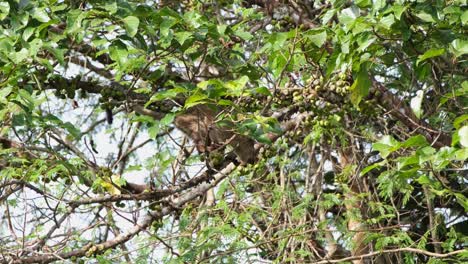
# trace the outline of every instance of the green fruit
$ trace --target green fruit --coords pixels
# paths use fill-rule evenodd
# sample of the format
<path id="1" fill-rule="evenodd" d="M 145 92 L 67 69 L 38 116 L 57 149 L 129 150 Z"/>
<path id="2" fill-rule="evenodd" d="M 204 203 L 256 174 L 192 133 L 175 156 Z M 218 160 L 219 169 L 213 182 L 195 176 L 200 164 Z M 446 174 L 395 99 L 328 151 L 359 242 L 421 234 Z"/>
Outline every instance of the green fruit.
<path id="1" fill-rule="evenodd" d="M 160 220 L 156 220 L 158 221 L 154 221 L 152 224 L 152 227 L 157 230 L 163 226 L 163 222 Z"/>
<path id="2" fill-rule="evenodd" d="M 71 89 L 67 90 L 67 96 L 70 100 L 71 99 L 75 98 L 75 90 Z"/>

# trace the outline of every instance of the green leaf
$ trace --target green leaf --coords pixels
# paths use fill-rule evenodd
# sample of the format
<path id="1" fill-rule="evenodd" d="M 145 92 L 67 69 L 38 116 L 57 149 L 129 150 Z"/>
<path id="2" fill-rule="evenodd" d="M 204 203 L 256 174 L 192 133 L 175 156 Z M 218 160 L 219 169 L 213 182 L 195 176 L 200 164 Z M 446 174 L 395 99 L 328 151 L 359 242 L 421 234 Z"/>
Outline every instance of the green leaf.
<path id="1" fill-rule="evenodd" d="M 221 99 L 217 101 L 217 104 L 223 106 L 236 106 L 232 101 L 223 99 Z"/>
<path id="2" fill-rule="evenodd" d="M 289 32 L 277 32 L 273 33 L 269 36 L 267 44 L 263 46 L 260 52 L 265 52 L 270 50 L 276 51 L 284 49 L 286 41 L 290 38 L 290 36 Z"/>
<path id="3" fill-rule="evenodd" d="M 424 95 L 424 91 L 420 90 L 418 90 L 415 97 L 411 99 L 410 104 L 410 106 L 416 116 L 416 117 L 420 118 L 422 114 L 422 110 L 421 108 Z"/>
<path id="4" fill-rule="evenodd" d="M 156 138 L 160 132 L 161 130 L 161 128 L 159 124 L 157 123 L 153 123 L 150 121 L 148 121 L 149 126 L 148 129 L 148 136 L 151 138 Z"/>
<path id="5" fill-rule="evenodd" d="M 367 64 L 362 64 L 359 72 L 358 73 L 357 77 L 354 82 L 350 88 L 351 92 L 351 97 L 350 99 L 354 106 L 358 108 L 359 108 L 359 104 L 363 98 L 367 96 L 369 92 L 369 89 L 371 85 L 371 81 L 368 74 L 367 68 Z"/>
<path id="6" fill-rule="evenodd" d="M 2 88 L 0 90 L 0 103 L 7 103 L 7 97 L 12 91 L 12 87 L 10 86 Z M 0 119 L 1 121 L 1 117 Z"/>
<path id="7" fill-rule="evenodd" d="M 65 10 L 69 7 L 65 4 L 57 4 L 53 6 L 49 6 L 49 7 L 52 12 L 53 13 Z"/>
<path id="8" fill-rule="evenodd" d="M 462 123 L 464 123 L 467 119 L 468 121 L 468 114 L 464 114 L 456 118 L 455 119 L 453 123 L 454 127 L 457 129 L 459 129 Z"/>
<path id="9" fill-rule="evenodd" d="M 401 18 L 402 13 L 408 8 L 406 6 L 402 6 L 400 5 L 394 4 L 391 9 L 392 9 L 394 14 L 396 18 L 396 19 L 400 20 Z"/>
<path id="10" fill-rule="evenodd" d="M 160 26 L 160 32 L 161 36 L 165 38 L 169 36 L 170 28 L 176 24 L 177 24 L 178 21 L 174 18 L 170 17 L 166 17 L 163 21 Z"/>
<path id="11" fill-rule="evenodd" d="M 116 1 L 111 1 L 109 2 L 108 2 L 104 5 L 103 6 L 105 10 L 109 12 L 109 14 L 115 14 L 118 10 L 118 6 Z"/>
<path id="12" fill-rule="evenodd" d="M 388 135 L 385 135 L 377 142 L 372 145 L 372 149 L 376 151 L 379 151 L 382 158 L 386 158 L 388 155 L 397 150 L 400 148 L 401 144 L 392 137 Z"/>
<path id="13" fill-rule="evenodd" d="M 380 24 L 387 29 L 390 29 L 391 27 L 395 22 L 395 18 L 393 14 L 390 14 L 384 17 L 380 20 Z"/>
<path id="14" fill-rule="evenodd" d="M 359 37 L 357 42 L 358 42 L 359 45 L 358 50 L 360 51 L 364 51 L 373 43 L 378 39 L 369 34 L 363 34 L 362 37 Z"/>
<path id="15" fill-rule="evenodd" d="M 457 57 L 461 56 L 465 54 L 468 54 L 468 40 L 456 39 L 453 41 L 452 41 L 450 45 L 451 49 L 455 55 Z"/>
<path id="16" fill-rule="evenodd" d="M 186 92 L 186 89 L 185 89 L 181 87 L 177 87 L 172 89 L 162 91 L 155 93 L 145 105 L 145 107 L 149 106 L 151 103 L 159 101 L 168 99 L 175 98 L 178 94 Z"/>
<path id="17" fill-rule="evenodd" d="M 402 170 L 409 165 L 419 164 L 419 156 L 418 158 L 415 154 L 414 156 L 405 157 L 401 157 L 397 158 L 397 170 Z"/>
<path id="18" fill-rule="evenodd" d="M 197 29 L 202 25 L 201 22 L 201 18 L 202 16 L 197 12 L 192 10 L 185 13 L 183 17 L 186 23 L 190 25 L 194 28 Z M 176 16 L 174 15 L 173 15 L 174 17 Z M 178 15 L 177 12 L 176 14 Z"/>
<path id="19" fill-rule="evenodd" d="M 225 35 L 226 30 L 228 26 L 229 25 L 222 24 L 224 25 L 219 25 L 217 26 L 217 30 L 220 35 Z"/>
<path id="20" fill-rule="evenodd" d="M 466 125 L 462 127 L 458 130 L 458 132 L 460 143 L 463 147 L 468 148 L 468 125 Z"/>
<path id="21" fill-rule="evenodd" d="M 10 55 L 8 54 L 13 51 L 13 44 L 11 40 L 6 38 L 4 39 L 0 39 L 0 52 Z"/>
<path id="22" fill-rule="evenodd" d="M 416 16 L 420 18 L 422 20 L 426 22 L 436 22 L 433 17 L 433 16 L 423 11 L 419 13 Z"/>
<path id="23" fill-rule="evenodd" d="M 0 20 L 1 20 L 5 19 L 8 15 L 10 10 L 10 6 L 8 2 L 4 1 L 1 1 L 0 4 Z"/>
<path id="24" fill-rule="evenodd" d="M 323 15 L 322 19 L 322 23 L 325 24 L 327 24 L 334 16 L 336 13 L 337 12 L 336 9 L 330 9 Z"/>
<path id="25" fill-rule="evenodd" d="M 320 48 L 321 47 L 322 47 L 326 40 L 327 36 L 327 35 L 326 31 L 321 31 L 323 30 L 318 31 L 316 30 L 312 30 L 314 31 L 309 31 L 305 33 L 305 36 L 316 46 Z"/>
<path id="26" fill-rule="evenodd" d="M 385 7 L 387 1 L 383 0 L 374 0 L 372 1 L 373 3 L 373 10 L 379 10 L 383 8 L 384 7 Z"/>
<path id="27" fill-rule="evenodd" d="M 375 163 L 366 167 L 365 168 L 361 170 L 360 175 L 363 176 L 367 174 L 369 172 L 376 168 L 380 168 L 381 166 L 385 165 L 385 162 L 383 161 L 381 162 Z"/>
<path id="28" fill-rule="evenodd" d="M 79 139 L 81 134 L 81 131 L 75 127 L 72 123 L 68 122 L 67 122 L 62 125 L 70 134 L 71 135 L 76 139 Z"/>
<path id="29" fill-rule="evenodd" d="M 359 8 L 356 6 L 352 6 L 350 7 L 342 10 L 342 11 L 338 16 L 339 21 L 345 25 L 346 27 L 345 31 L 348 31 L 353 24 L 354 24 L 356 19 L 359 15 Z"/>
<path id="30" fill-rule="evenodd" d="M 458 150 L 454 152 L 453 153 L 452 158 L 453 160 L 466 161 L 468 158 L 468 148 L 463 148 Z"/>
<path id="31" fill-rule="evenodd" d="M 254 135 L 254 137 L 257 141 L 261 143 L 268 144 L 268 145 L 272 143 L 271 139 L 268 136 L 268 134 L 261 134 L 259 135 Z"/>
<path id="32" fill-rule="evenodd" d="M 173 113 L 170 113 L 166 114 L 160 121 L 160 123 L 162 126 L 166 126 L 172 123 L 175 117 L 175 114 Z"/>
<path id="33" fill-rule="evenodd" d="M 36 19 L 40 22 L 42 22 L 44 23 L 49 21 L 50 19 L 47 13 L 44 8 L 34 8 L 32 12 L 32 17 Z"/>
<path id="34" fill-rule="evenodd" d="M 37 39 L 33 39 L 32 41 L 28 43 L 29 49 L 29 54 L 32 58 L 33 57 L 37 54 L 41 47 L 42 47 L 43 43 L 41 39 L 35 38 Z"/>
<path id="35" fill-rule="evenodd" d="M 219 88 L 223 86 L 224 82 L 218 79 L 210 79 L 208 80 L 199 82 L 196 86 L 202 90 L 207 91 L 214 88 Z"/>
<path id="36" fill-rule="evenodd" d="M 67 15 L 67 19 L 66 24 L 67 26 L 66 33 L 73 34 L 80 31 L 82 26 L 82 22 L 88 15 L 88 13 L 81 10 L 71 10 Z"/>
<path id="37" fill-rule="evenodd" d="M 27 27 L 23 32 L 22 39 L 25 41 L 29 41 L 27 40 L 31 37 L 34 32 L 36 28 L 34 27 Z"/>
<path id="38" fill-rule="evenodd" d="M 127 16 L 127 17 L 123 19 L 125 29 L 130 37 L 134 37 L 136 34 L 138 30 L 139 22 L 140 22 L 138 18 L 134 16 Z"/>
<path id="39" fill-rule="evenodd" d="M 361 8 L 365 8 L 373 6 L 372 5 L 372 0 L 357 0 L 356 3 L 357 6 Z"/>
<path id="40" fill-rule="evenodd" d="M 49 45 L 50 46 L 46 46 L 46 49 L 54 55 L 54 56 L 60 64 L 60 65 L 64 66 L 65 64 L 64 54 L 64 50 L 62 49 L 54 48 Z"/>
<path id="41" fill-rule="evenodd" d="M 10 58 L 14 63 L 18 64 L 22 62 L 24 60 L 29 57 L 29 52 L 26 48 L 22 48 L 20 51 L 12 53 L 10 56 Z"/>
<path id="42" fill-rule="evenodd" d="M 462 205 L 466 213 L 467 210 L 468 212 L 468 200 L 465 195 L 464 195 L 461 193 L 455 193 L 455 195 L 459 204 Z M 467 256 L 468 258 L 468 255 L 466 255 Z"/>
<path id="43" fill-rule="evenodd" d="M 425 137 L 421 135 L 417 135 L 411 137 L 401 144 L 402 147 L 408 147 L 419 146 L 419 147 L 428 145 L 428 143 Z"/>
<path id="44" fill-rule="evenodd" d="M 464 11 L 460 18 L 463 25 L 466 25 L 468 22 L 468 10 L 467 10 L 465 11 Z"/>
<path id="45" fill-rule="evenodd" d="M 201 93 L 197 93 L 192 95 L 185 101 L 185 108 L 189 108 L 198 104 L 200 104 L 204 103 L 207 98 L 208 98 L 207 95 Z"/>
<path id="46" fill-rule="evenodd" d="M 272 95 L 270 91 L 267 87 L 261 86 L 263 87 L 259 87 L 254 89 L 255 93 L 261 94 L 265 95 L 270 96 Z"/>
<path id="47" fill-rule="evenodd" d="M 434 153 L 436 153 L 436 151 L 433 147 L 429 146 L 427 146 L 417 150 L 417 154 L 419 155 L 420 159 L 420 164 L 421 164 L 433 158 Z"/>
<path id="48" fill-rule="evenodd" d="M 185 43 L 185 41 L 191 37 L 192 35 L 192 33 L 190 32 L 184 31 L 182 32 L 178 32 L 173 35 L 175 35 L 175 39 L 178 41 L 181 46 Z"/>
<path id="49" fill-rule="evenodd" d="M 235 35 L 238 36 L 244 40 L 248 41 L 249 40 L 253 38 L 253 35 L 250 33 L 241 29 L 235 31 Z"/>
<path id="50" fill-rule="evenodd" d="M 33 98 L 29 92 L 23 89 L 19 89 L 21 90 L 18 90 L 18 94 L 22 100 L 26 104 L 25 106 L 29 108 L 31 110 L 33 109 L 35 105 L 34 102 L 35 102 Z"/>
<path id="51" fill-rule="evenodd" d="M 61 21 L 57 19 L 52 19 L 47 22 L 43 23 L 36 28 L 35 33 L 36 38 L 41 38 L 41 37 L 40 33 L 45 29 L 49 27 L 50 25 L 57 24 Z M 64 38 L 64 36 L 61 37 Z"/>
<path id="52" fill-rule="evenodd" d="M 229 91 L 232 95 L 236 96 L 240 96 L 244 90 L 245 87 L 249 79 L 247 76 L 242 76 L 242 77 L 236 80 L 230 81 L 225 84 L 225 86 Z"/>
<path id="53" fill-rule="evenodd" d="M 128 60 L 128 52 L 126 46 L 119 40 L 113 42 L 113 43 L 109 48 L 109 55 L 111 59 L 115 61 L 119 64 L 120 68 L 124 68 L 126 63 Z"/>
<path id="54" fill-rule="evenodd" d="M 427 51 L 422 55 L 419 56 L 417 61 L 416 64 L 417 65 L 421 62 L 430 58 L 440 56 L 444 54 L 445 53 L 445 49 L 441 48 L 443 49 L 431 49 Z"/>

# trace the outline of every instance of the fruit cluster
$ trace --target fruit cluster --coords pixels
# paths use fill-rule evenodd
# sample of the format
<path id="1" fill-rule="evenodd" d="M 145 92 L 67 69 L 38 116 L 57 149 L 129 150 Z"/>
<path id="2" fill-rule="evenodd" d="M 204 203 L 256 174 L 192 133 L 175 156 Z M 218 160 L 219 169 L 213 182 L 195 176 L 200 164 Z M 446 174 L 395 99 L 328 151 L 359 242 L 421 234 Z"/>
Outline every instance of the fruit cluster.
<path id="1" fill-rule="evenodd" d="M 72 79 L 71 85 L 64 80 L 63 78 L 58 78 L 60 77 L 54 78 L 51 79 L 55 79 L 55 91 L 54 93 L 56 97 L 61 99 L 65 99 L 67 98 L 72 99 L 75 97 L 77 88 L 76 87 L 75 83 Z"/>
<path id="2" fill-rule="evenodd" d="M 319 83 L 315 79 L 311 84 L 314 90 L 318 92 L 322 91 L 326 91 L 335 93 L 342 96 L 346 95 L 350 88 L 349 84 L 346 79 L 346 75 L 344 74 L 333 74 L 324 84 L 323 79 L 319 79 Z"/>
<path id="3" fill-rule="evenodd" d="M 125 96 L 124 91 L 118 89 L 114 89 L 110 86 L 105 86 L 101 91 L 101 96 L 99 99 L 99 101 L 101 109 L 112 109 L 113 107 L 112 101 L 123 101 L 125 100 Z"/>

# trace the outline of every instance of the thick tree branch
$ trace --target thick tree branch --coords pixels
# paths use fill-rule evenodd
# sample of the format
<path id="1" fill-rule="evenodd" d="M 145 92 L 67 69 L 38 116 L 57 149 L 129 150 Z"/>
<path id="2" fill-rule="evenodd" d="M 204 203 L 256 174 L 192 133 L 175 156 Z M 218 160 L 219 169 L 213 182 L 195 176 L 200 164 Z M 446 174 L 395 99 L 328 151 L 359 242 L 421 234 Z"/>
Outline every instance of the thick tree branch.
<path id="1" fill-rule="evenodd" d="M 417 131 L 421 134 L 426 138 L 428 142 L 437 147 L 449 146 L 451 143 L 451 137 L 444 132 L 435 130 L 429 127 L 427 123 L 423 120 L 419 120 L 414 114 L 410 107 L 404 102 L 398 98 L 387 89 L 380 83 L 373 79 L 373 88 L 370 94 L 371 98 L 375 98 L 379 104 L 387 110 L 389 114 L 397 119 L 410 129 Z"/>

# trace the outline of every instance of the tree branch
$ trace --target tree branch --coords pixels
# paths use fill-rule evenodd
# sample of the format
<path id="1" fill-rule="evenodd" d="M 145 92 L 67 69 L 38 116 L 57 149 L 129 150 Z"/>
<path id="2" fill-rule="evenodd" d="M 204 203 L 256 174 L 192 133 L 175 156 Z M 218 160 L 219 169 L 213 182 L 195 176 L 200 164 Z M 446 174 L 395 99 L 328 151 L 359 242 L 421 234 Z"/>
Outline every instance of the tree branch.
<path id="1" fill-rule="evenodd" d="M 430 128 L 426 122 L 418 119 L 408 105 L 393 94 L 380 83 L 373 79 L 373 88 L 371 91 L 370 96 L 376 99 L 378 103 L 388 111 L 390 115 L 396 118 L 406 126 L 413 130 L 417 130 L 421 134 L 432 144 L 437 147 L 442 147 L 451 145 L 451 137 L 444 132 L 435 130 Z"/>

